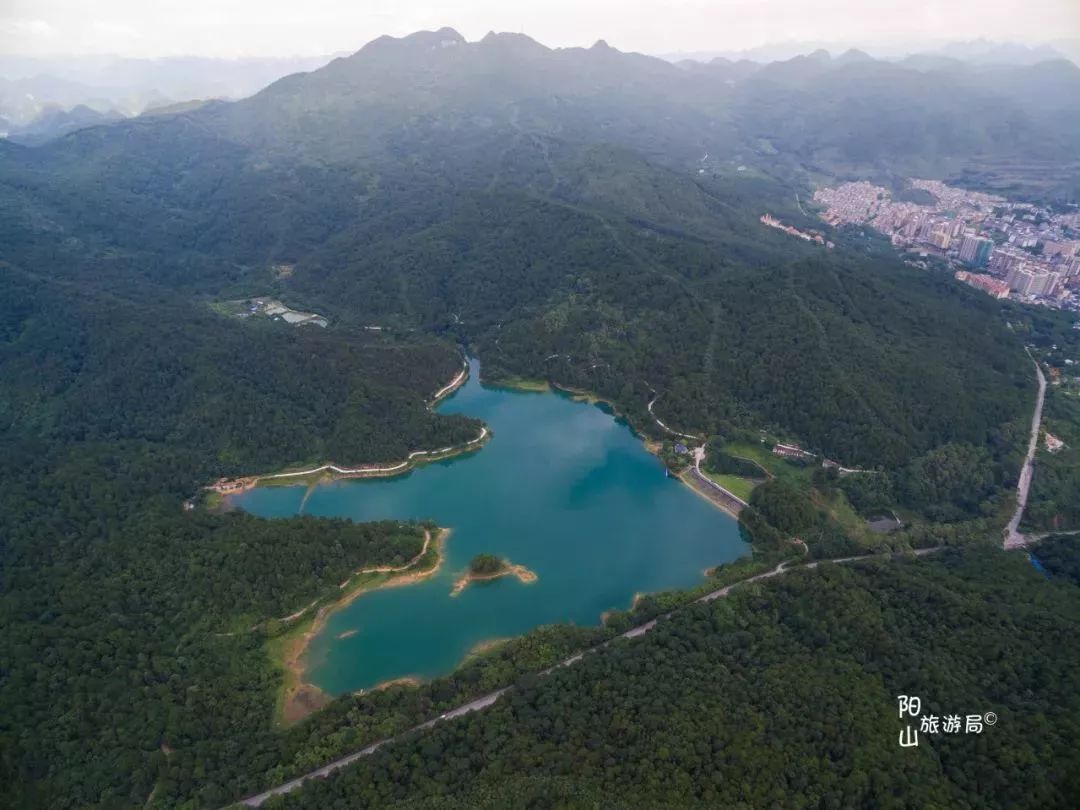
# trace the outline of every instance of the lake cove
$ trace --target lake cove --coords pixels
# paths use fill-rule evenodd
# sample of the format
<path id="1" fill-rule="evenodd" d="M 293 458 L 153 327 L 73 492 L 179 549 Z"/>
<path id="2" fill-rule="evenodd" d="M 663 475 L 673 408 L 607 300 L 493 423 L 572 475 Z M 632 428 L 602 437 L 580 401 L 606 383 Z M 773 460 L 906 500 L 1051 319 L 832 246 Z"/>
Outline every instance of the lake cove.
<path id="1" fill-rule="evenodd" d="M 483 420 L 494 435 L 478 452 L 424 465 L 395 479 L 341 480 L 307 490 L 306 486 L 256 488 L 234 497 L 233 503 L 261 517 L 279 517 L 299 513 L 364 521 L 387 519 L 429 519 L 453 531 L 445 545 L 446 562 L 435 575 L 408 586 L 371 591 L 331 615 L 307 650 L 305 680 L 334 695 L 366 688 L 407 676 L 430 678 L 449 673 L 480 643 L 522 634 L 539 625 L 564 622 L 595 626 L 606 610 L 629 608 L 635 594 L 691 586 L 703 581 L 705 569 L 736 558 L 748 551 L 733 519 L 666 473 L 628 426 L 603 409 L 557 393 L 536 393 L 481 386 L 478 363 L 473 362 L 468 382 L 437 407 L 443 413 L 463 413 Z M 491 553 L 535 572 L 536 581 L 525 583 L 513 576 L 472 583 L 455 597 L 450 594 L 474 555 Z"/>

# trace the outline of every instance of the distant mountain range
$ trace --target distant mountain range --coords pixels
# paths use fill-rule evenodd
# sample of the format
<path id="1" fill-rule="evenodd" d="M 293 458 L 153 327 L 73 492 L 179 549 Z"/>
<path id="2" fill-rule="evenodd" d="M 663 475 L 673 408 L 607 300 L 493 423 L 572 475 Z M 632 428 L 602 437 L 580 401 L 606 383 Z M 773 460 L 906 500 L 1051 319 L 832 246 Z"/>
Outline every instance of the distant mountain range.
<path id="1" fill-rule="evenodd" d="M 884 120 L 906 116 L 910 105 L 938 107 L 937 122 L 944 127 L 940 139 L 916 126 L 915 142 L 900 151 L 928 151 L 925 172 L 941 171 L 942 152 L 971 157 L 997 157 L 1006 138 L 1029 154 L 1038 153 L 1074 120 L 1067 115 L 1039 121 L 1021 120 L 1070 108 L 1069 93 L 1075 93 L 1077 69 L 1064 55 L 1080 56 L 1080 43 L 1064 40 L 1038 47 L 979 40 L 945 45 L 883 60 L 857 48 L 827 50 L 823 43 L 797 42 L 759 47 L 738 53 L 669 55 L 685 75 L 724 83 L 728 126 L 739 120 L 754 147 L 779 135 L 774 147 L 805 153 L 812 145 L 787 142 L 786 133 L 801 139 L 808 130 L 787 132 L 787 124 L 846 100 L 883 109 Z M 91 57 L 45 59 L 9 56 L 0 58 L 0 107 L 0 135 L 33 146 L 80 128 L 154 111 L 189 110 L 202 101 L 238 99 L 250 96 L 287 75 L 310 72 L 330 62 L 334 57 L 255 58 L 231 60 L 185 57 L 152 60 Z M 580 59 L 586 48 L 549 49 L 523 35 L 493 34 L 483 41 L 486 50 L 528 61 L 542 58 L 557 80 L 565 64 Z M 676 94 L 703 92 L 674 77 L 661 60 L 617 51 L 598 44 L 622 60 L 610 69 L 643 71 L 651 82 L 676 82 Z M 875 140 L 873 118 L 860 120 L 848 140 Z M 770 100 L 787 108 L 781 117 L 767 116 L 769 132 L 759 127 Z M 706 111 L 720 99 L 706 90 L 703 100 L 685 99 Z M 778 86 L 803 88 L 810 96 L 786 97 Z M 1032 138 L 1031 150 L 1016 143 L 1017 126 Z M 828 145 L 815 145 L 813 161 L 821 161 Z M 981 98 L 981 108 L 968 117 L 966 107 Z M 381 39 L 361 50 L 361 54 L 383 47 Z M 733 83 L 750 82 L 728 99 Z M 890 129 L 878 143 L 891 143 L 895 135 Z M 856 108 L 848 104 L 840 113 L 840 121 Z M 977 128 L 984 131 L 972 138 L 963 134 Z M 1053 154 L 1067 156 L 1067 150 L 1059 147 Z"/>
<path id="2" fill-rule="evenodd" d="M 110 57 L 59 57 L 51 58 L 0 56 L 0 135 L 31 145 L 71 131 L 79 121 L 84 125 L 137 115 L 147 110 L 203 99 L 237 99 L 251 95 L 284 75 L 316 69 L 332 59 L 333 55 L 310 57 L 219 59 L 192 57 L 141 59 Z"/>
<path id="3" fill-rule="evenodd" d="M 1058 40 L 1034 46 L 1009 42 L 995 42 L 983 39 L 929 45 L 925 43 L 902 46 L 861 46 L 878 58 L 897 61 L 912 57 L 943 57 L 979 65 L 1030 65 L 1038 62 L 1066 58 L 1080 65 L 1080 40 Z M 768 44 L 737 51 L 730 50 L 674 52 L 657 55 L 667 61 L 676 62 L 687 60 L 706 62 L 719 58 L 737 62 L 743 60 L 765 64 L 770 62 L 787 60 L 819 50 L 840 53 L 860 46 L 853 44 L 821 41 L 791 41 Z"/>

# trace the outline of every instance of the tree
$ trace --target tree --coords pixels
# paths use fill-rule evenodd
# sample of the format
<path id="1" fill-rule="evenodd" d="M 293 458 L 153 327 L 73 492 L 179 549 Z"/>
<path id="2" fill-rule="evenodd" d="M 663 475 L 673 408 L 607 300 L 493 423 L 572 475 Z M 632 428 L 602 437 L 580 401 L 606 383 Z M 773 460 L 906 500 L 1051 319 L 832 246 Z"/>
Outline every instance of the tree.
<path id="1" fill-rule="evenodd" d="M 470 562 L 469 569 L 472 574 L 477 575 L 489 575 L 497 573 L 504 569 L 506 565 L 504 561 L 498 557 L 494 555 L 486 553 L 482 553 L 475 556 Z"/>

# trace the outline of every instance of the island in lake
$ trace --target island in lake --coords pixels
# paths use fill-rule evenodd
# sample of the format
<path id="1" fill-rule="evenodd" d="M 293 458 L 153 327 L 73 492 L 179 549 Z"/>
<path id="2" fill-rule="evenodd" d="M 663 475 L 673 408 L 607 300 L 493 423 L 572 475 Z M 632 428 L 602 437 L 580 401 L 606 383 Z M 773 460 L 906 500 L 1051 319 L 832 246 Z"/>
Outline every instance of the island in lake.
<path id="1" fill-rule="evenodd" d="M 514 564 L 507 560 L 488 553 L 481 553 L 473 557 L 466 572 L 456 581 L 450 595 L 457 596 L 473 582 L 494 580 L 506 576 L 515 576 L 524 584 L 530 584 L 536 582 L 538 578 L 536 573 L 521 565 Z"/>

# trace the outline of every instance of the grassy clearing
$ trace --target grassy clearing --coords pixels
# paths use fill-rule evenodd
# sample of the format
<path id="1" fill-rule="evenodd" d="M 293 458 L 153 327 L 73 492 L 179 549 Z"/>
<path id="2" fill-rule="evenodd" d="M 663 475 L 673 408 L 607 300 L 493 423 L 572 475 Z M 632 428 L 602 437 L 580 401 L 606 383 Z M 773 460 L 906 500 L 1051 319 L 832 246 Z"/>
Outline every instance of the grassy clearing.
<path id="1" fill-rule="evenodd" d="M 712 473 L 702 470 L 706 476 L 742 500 L 748 502 L 752 491 L 758 483 L 753 480 L 733 475 Z"/>
<path id="2" fill-rule="evenodd" d="M 508 376 L 492 381 L 484 381 L 484 385 L 489 387 L 510 389 L 511 390 L 533 392 L 547 392 L 551 391 L 551 386 L 547 381 L 536 379 L 512 376 Z"/>
<path id="3" fill-rule="evenodd" d="M 815 467 L 813 463 L 802 466 L 792 463 L 774 455 L 765 445 L 761 444 L 734 442 L 724 445 L 724 451 L 732 455 L 748 459 L 758 463 L 770 473 L 779 478 L 787 478 L 800 481 L 809 481 Z"/>
<path id="4" fill-rule="evenodd" d="M 837 489 L 831 499 L 820 497 L 815 490 L 812 497 L 816 505 L 828 513 L 831 519 L 843 527 L 845 533 L 861 546 L 870 547 L 875 547 L 881 543 L 881 536 L 873 533 L 870 529 L 866 519 L 859 515 L 851 505 L 842 491 Z"/>
<path id="5" fill-rule="evenodd" d="M 290 629 L 275 637 L 270 638 L 266 644 L 266 650 L 275 667 L 283 674 L 275 697 L 274 722 L 278 727 L 287 725 L 286 718 L 286 708 L 288 700 L 298 691 L 302 684 L 301 671 L 291 662 L 296 656 L 297 646 L 304 644 L 304 637 L 310 630 L 314 621 L 314 612 L 296 621 Z"/>

